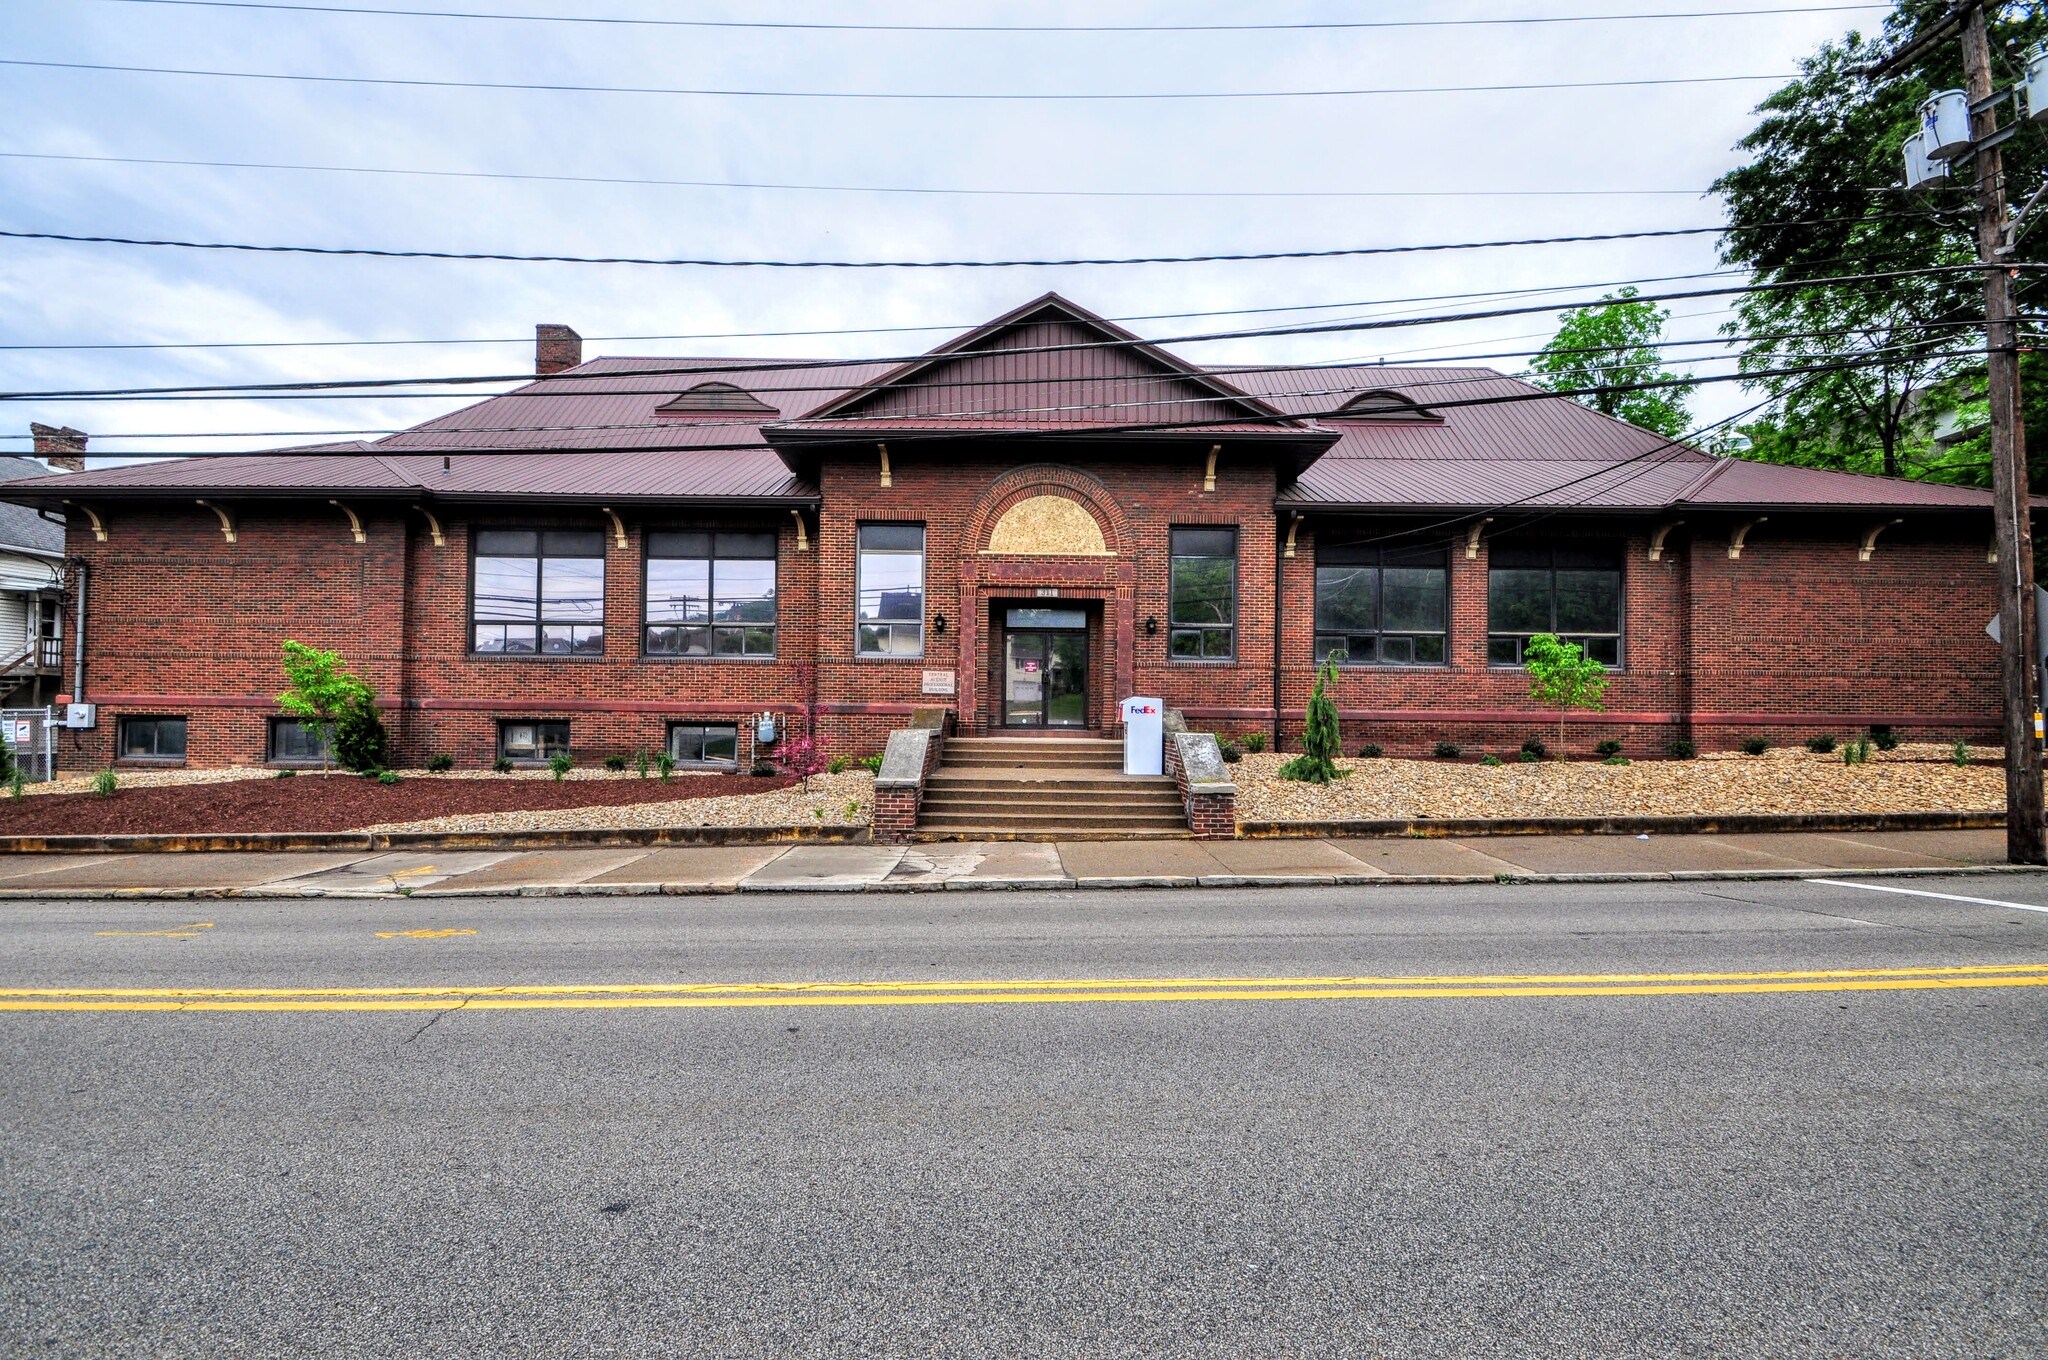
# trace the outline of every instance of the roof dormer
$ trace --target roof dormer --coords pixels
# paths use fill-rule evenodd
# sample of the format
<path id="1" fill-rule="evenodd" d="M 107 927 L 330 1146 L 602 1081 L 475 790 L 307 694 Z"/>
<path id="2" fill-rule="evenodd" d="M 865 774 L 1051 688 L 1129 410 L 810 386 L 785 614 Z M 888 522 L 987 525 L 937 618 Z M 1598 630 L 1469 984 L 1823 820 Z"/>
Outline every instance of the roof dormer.
<path id="1" fill-rule="evenodd" d="M 657 417 L 685 417 L 698 415 L 741 414 L 775 416 L 780 411 L 746 390 L 729 383 L 710 381 L 692 387 L 655 408 Z"/>
<path id="2" fill-rule="evenodd" d="M 1348 401 L 1335 413 L 1335 418 L 1349 420 L 1441 424 L 1444 417 L 1418 403 L 1404 394 L 1390 389 L 1374 389 L 1359 394 Z"/>

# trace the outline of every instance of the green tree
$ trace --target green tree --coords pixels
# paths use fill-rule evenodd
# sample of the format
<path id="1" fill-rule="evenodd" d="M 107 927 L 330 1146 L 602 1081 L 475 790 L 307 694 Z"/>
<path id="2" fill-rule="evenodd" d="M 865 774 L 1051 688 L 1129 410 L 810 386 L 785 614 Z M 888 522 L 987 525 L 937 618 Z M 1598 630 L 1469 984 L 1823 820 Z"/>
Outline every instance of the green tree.
<path id="1" fill-rule="evenodd" d="M 274 696 L 280 708 L 308 723 L 315 730 L 322 750 L 324 769 L 336 747 L 336 731 L 343 721 L 367 709 L 374 715 L 374 693 L 368 684 L 351 672 L 338 652 L 319 649 L 288 639 L 282 643 L 283 667 L 288 687 Z"/>
<path id="2" fill-rule="evenodd" d="M 1607 677 L 1605 665 L 1585 654 L 1580 644 L 1564 642 L 1553 634 L 1543 633 L 1532 636 L 1524 648 L 1524 664 L 1530 679 L 1530 695 L 1534 701 L 1559 707 L 1558 758 L 1563 759 L 1566 716 L 1572 709 L 1603 710 Z"/>
<path id="3" fill-rule="evenodd" d="M 1341 775 L 1334 763 L 1342 748 L 1338 716 L 1329 692 L 1337 682 L 1336 664 L 1333 660 L 1319 669 L 1314 687 L 1306 708 L 1301 754 L 1282 765 L 1278 773 L 1283 779 L 1328 784 Z"/>
<path id="4" fill-rule="evenodd" d="M 1715 182 L 1731 226 L 1721 245 L 1724 262 L 1749 268 L 1759 282 L 1796 285 L 1823 278 L 1975 263 L 1968 171 L 1947 187 L 1910 195 L 1901 189 L 1901 144 L 1917 127 L 1917 106 L 1931 90 L 1963 86 L 1959 48 L 1953 38 L 1935 43 L 1902 74 L 1874 84 L 1861 71 L 1950 8 L 1944 0 L 1903 0 L 1873 38 L 1853 31 L 1802 62 L 1800 76 L 1761 103 L 1756 128 L 1737 145 L 1750 159 Z M 1937 419 L 1981 394 L 1983 366 L 1969 351 L 1981 347 L 1982 283 L 1973 273 L 1796 287 L 1746 295 L 1723 332 L 1736 340 L 1745 373 L 1838 366 L 1832 371 L 1757 378 L 1754 385 L 1775 402 L 1768 416 L 1743 430 L 1759 460 L 1980 484 L 1989 481 L 1986 451 L 1965 441 L 1947 445 L 1935 439 Z M 1992 43 L 2001 81 L 2015 78 L 2022 53 L 2048 30 L 2039 12 L 1993 14 Z M 2020 195 L 2040 183 L 2048 158 L 2043 139 L 2027 135 L 2004 143 L 2008 181 Z M 2022 236 L 2021 258 L 2038 258 L 2038 251 Z"/>
<path id="5" fill-rule="evenodd" d="M 1529 364 L 1530 381 L 1547 390 L 1566 393 L 1660 381 L 1667 377 L 1656 346 L 1670 312 L 1638 298 L 1636 288 L 1626 287 L 1596 304 L 1560 313 L 1560 329 Z M 1691 425 L 1687 402 L 1691 384 L 1638 391 L 1592 391 L 1575 399 L 1595 410 L 1671 438 L 1679 438 Z"/>

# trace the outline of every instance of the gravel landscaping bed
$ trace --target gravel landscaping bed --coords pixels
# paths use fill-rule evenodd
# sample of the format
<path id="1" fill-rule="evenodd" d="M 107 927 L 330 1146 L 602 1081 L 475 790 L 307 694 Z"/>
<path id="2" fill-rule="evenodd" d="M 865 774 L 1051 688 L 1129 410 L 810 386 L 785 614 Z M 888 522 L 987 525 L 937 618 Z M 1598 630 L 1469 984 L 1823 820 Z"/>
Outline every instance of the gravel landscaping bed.
<path id="1" fill-rule="evenodd" d="M 254 777 L 249 771 L 120 773 L 121 787 L 110 797 L 71 791 L 18 800 L 0 797 L 0 835 L 97 835 L 347 831 L 401 825 L 411 829 L 468 829 L 480 820 L 495 829 L 596 826 L 780 825 L 817 822 L 810 804 L 822 801 L 843 815 L 856 794 L 829 781 L 855 781 L 863 794 L 872 788 L 867 774 L 814 777 L 812 799 L 789 800 L 793 777 L 758 778 L 738 775 L 679 775 L 667 782 L 605 772 L 557 783 L 543 771 L 539 777 L 404 774 L 396 785 L 345 773 L 306 773 L 292 778 Z"/>
<path id="2" fill-rule="evenodd" d="M 1240 821 L 1315 821 L 1417 818 L 1492 818 L 1908 812 L 1998 812 L 2006 805 L 2001 751 L 1973 747 L 1973 765 L 1955 766 L 1947 746 L 1909 743 L 1858 766 L 1845 766 L 1839 753 L 1823 755 L 1800 749 L 1774 749 L 1761 755 L 1717 754 L 1690 761 L 1653 761 L 1613 767 L 1594 762 L 1507 763 L 1496 768 L 1467 762 L 1382 758 L 1338 761 L 1351 774 L 1326 787 L 1280 780 L 1276 772 L 1288 755 L 1248 754 L 1234 768 Z"/>
<path id="3" fill-rule="evenodd" d="M 769 785 L 770 792 L 691 797 L 685 801 L 653 801 L 507 812 L 477 812 L 377 825 L 366 829 L 379 832 L 424 832 L 449 833 L 644 828 L 737 827 L 760 828 L 795 826 L 839 827 L 867 826 L 872 808 L 873 776 L 864 771 L 811 776 L 808 791 L 796 780 L 743 780 L 754 787 Z"/>

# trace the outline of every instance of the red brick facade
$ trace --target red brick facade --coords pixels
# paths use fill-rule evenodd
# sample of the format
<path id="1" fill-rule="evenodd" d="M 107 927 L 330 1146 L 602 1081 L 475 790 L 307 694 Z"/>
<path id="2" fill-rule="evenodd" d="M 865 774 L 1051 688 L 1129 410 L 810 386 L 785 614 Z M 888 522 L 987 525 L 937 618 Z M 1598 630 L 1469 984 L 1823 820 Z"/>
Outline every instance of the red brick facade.
<path id="1" fill-rule="evenodd" d="M 65 734 L 64 764 L 78 770 L 108 763 L 122 716 L 184 715 L 192 766 L 262 763 L 284 638 L 336 649 L 380 692 L 402 764 L 444 753 L 471 768 L 494 759 L 500 719 L 567 719 L 578 761 L 663 746 L 672 720 L 736 722 L 743 768 L 753 760 L 752 719 L 772 711 L 798 734 L 812 710 L 831 754 L 871 755 L 916 707 L 951 706 L 970 734 L 1000 723 L 1001 624 L 1005 607 L 1058 600 L 1090 618 L 1089 726 L 1111 728 L 1118 698 L 1158 693 L 1196 728 L 1228 734 L 1275 729 L 1274 621 L 1280 620 L 1278 735 L 1291 745 L 1312 681 L 1315 534 L 1331 517 L 1304 518 L 1285 557 L 1290 518 L 1276 515 L 1274 469 L 1224 458 L 1208 491 L 1200 452 L 1055 463 L 899 457 L 884 488 L 877 461 L 826 462 L 820 472 L 821 509 L 803 511 L 802 537 L 789 511 L 643 507 L 608 514 L 538 514 L 518 507 L 420 509 L 358 503 L 363 543 L 340 508 L 320 502 L 251 500 L 229 506 L 233 543 L 212 510 L 185 501 L 129 503 L 103 512 L 107 541 L 74 521 L 68 549 L 88 570 L 85 697 L 101 705 L 98 728 Z M 1996 650 L 1981 629 L 1994 607 L 1982 527 L 1960 515 L 1892 528 L 1860 562 L 1858 521 L 1821 514 L 1779 516 L 1751 533 L 1738 560 L 1727 549 L 1735 518 L 1684 526 L 1649 560 L 1654 521 L 1491 523 L 1470 548 L 1462 532 L 1450 551 L 1448 666 L 1344 669 L 1336 692 L 1347 743 L 1420 753 L 1441 739 L 1497 751 L 1554 730 L 1554 717 L 1531 705 L 1522 673 L 1487 665 L 1487 556 L 1492 533 L 1618 538 L 1624 543 L 1624 662 L 1608 689 L 1607 712 L 1571 718 L 1573 748 L 1613 735 L 1634 755 L 1655 756 L 1681 734 L 1712 750 L 1757 733 L 1779 741 L 1888 723 L 1907 736 L 1988 737 L 1996 727 Z M 606 653 L 600 658 L 477 656 L 468 652 L 469 540 L 474 526 L 603 528 L 606 544 Z M 652 528 L 773 528 L 779 536 L 777 657 L 763 660 L 642 657 L 643 536 Z M 926 525 L 926 654 L 897 660 L 855 656 L 856 531 L 867 520 Z M 1238 529 L 1237 657 L 1225 663 L 1168 659 L 1167 533 L 1192 524 Z M 996 556 L 986 546 L 1002 510 L 1030 495 L 1073 499 L 1100 525 L 1108 556 Z M 925 692 L 927 672 L 952 677 L 953 696 Z"/>

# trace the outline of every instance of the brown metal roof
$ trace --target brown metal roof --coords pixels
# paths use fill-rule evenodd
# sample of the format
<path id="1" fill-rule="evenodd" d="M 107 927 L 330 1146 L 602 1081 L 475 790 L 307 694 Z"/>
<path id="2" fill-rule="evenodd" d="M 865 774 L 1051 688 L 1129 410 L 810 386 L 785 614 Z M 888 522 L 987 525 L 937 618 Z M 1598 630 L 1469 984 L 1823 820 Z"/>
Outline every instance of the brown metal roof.
<path id="1" fill-rule="evenodd" d="M 1285 477 L 1301 469 L 1279 498 L 1282 506 L 1356 511 L 1527 506 L 1646 512 L 1682 506 L 1988 510 L 1988 491 L 1715 458 L 1485 368 L 1370 366 L 1201 368 L 1143 343 L 1103 349 L 1099 341 L 1133 336 L 1050 293 L 909 363 L 657 358 L 600 358 L 377 441 L 319 445 L 241 456 L 177 459 L 7 483 L 6 498 L 39 505 L 87 496 L 288 495 L 479 499 L 812 501 L 821 442 L 1003 434 L 1131 440 L 1220 437 L 1268 451 Z M 1334 413 L 1364 392 L 1394 392 L 1441 419 L 1375 419 Z M 731 385 L 730 409 L 679 415 L 658 409 L 709 380 Z M 1154 421 L 1174 427 L 1157 433 L 1123 429 Z"/>

